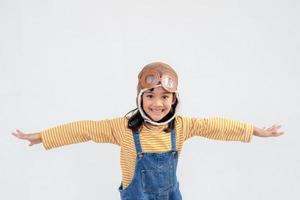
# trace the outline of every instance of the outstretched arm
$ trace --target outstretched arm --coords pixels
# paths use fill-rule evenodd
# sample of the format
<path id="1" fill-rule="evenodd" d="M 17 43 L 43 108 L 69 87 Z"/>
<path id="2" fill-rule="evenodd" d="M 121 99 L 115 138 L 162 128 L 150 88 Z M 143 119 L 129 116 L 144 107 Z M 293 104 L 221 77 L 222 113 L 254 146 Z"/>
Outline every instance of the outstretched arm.
<path id="1" fill-rule="evenodd" d="M 71 144 L 86 142 L 91 140 L 98 143 L 110 143 L 120 145 L 122 138 L 122 134 L 123 134 L 127 124 L 127 119 L 123 117 L 118 118 L 107 120 L 91 121 L 93 120 L 78 121 L 60 125 L 37 133 L 26 134 L 18 130 L 12 134 L 21 139 L 27 140 L 30 142 L 29 146 L 36 144 L 42 143 L 46 150 L 50 149 L 63 146 Z"/>
<path id="2" fill-rule="evenodd" d="M 235 120 L 218 117 L 206 118 L 197 118 L 181 117 L 177 117 L 178 123 L 181 123 L 183 127 L 183 131 L 184 141 L 194 136 L 201 136 L 213 139 L 231 141 L 237 141 L 250 142 L 252 135 L 262 137 L 275 137 L 284 134 L 284 132 L 280 131 L 281 126 L 277 125 L 274 125 L 268 128 L 258 128 L 252 125 L 253 124 L 243 123 Z"/>

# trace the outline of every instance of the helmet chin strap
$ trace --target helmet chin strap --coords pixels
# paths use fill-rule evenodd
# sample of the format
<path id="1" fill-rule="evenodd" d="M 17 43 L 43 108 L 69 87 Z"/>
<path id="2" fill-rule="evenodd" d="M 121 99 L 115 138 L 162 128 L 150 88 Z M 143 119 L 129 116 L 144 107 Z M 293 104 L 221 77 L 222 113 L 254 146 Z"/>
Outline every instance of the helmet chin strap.
<path id="1" fill-rule="evenodd" d="M 172 121 L 175 117 L 178 111 L 180 102 L 179 97 L 179 95 L 177 91 L 175 91 L 175 93 L 177 100 L 177 105 L 176 105 L 174 113 L 172 117 L 166 121 L 162 122 L 158 122 L 154 121 L 149 117 L 146 114 L 143 109 L 141 104 L 142 100 L 142 96 L 145 91 L 150 90 L 148 89 L 142 89 L 139 93 L 137 99 L 137 103 L 138 109 L 145 121 L 150 123 L 154 125 L 163 125 L 167 124 Z M 158 87 L 162 85 L 160 85 L 155 86 Z"/>

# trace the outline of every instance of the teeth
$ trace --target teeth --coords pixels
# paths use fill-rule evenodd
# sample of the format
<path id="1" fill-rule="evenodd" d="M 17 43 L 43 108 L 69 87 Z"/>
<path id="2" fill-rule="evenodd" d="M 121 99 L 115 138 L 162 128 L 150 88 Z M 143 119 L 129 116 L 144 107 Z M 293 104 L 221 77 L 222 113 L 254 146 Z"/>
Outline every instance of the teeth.
<path id="1" fill-rule="evenodd" d="M 163 112 L 162 111 L 161 109 L 152 109 L 152 112 L 159 113 Z"/>

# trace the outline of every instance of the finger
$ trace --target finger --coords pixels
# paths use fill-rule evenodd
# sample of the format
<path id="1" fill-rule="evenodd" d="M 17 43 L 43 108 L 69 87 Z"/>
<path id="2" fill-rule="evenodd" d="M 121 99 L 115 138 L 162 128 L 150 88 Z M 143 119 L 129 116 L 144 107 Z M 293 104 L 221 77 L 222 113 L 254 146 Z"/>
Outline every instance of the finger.
<path id="1" fill-rule="evenodd" d="M 18 129 L 15 131 L 20 134 L 24 134 L 24 132 L 23 132 Z"/>
<path id="2" fill-rule="evenodd" d="M 276 125 L 274 124 L 268 129 L 272 129 L 276 127 Z"/>
<path id="3" fill-rule="evenodd" d="M 277 124 L 276 129 L 279 129 L 283 126 L 279 125 L 278 125 Z"/>
<path id="4" fill-rule="evenodd" d="M 270 131 L 276 128 L 278 126 L 274 124 L 275 125 L 273 125 L 266 130 Z"/>
<path id="5" fill-rule="evenodd" d="M 283 135 L 285 133 L 283 132 L 279 132 L 278 135 Z"/>
<path id="6" fill-rule="evenodd" d="M 15 132 L 11 133 L 18 138 L 21 139 L 27 139 L 27 135 L 21 132 L 13 133 Z"/>
<path id="7" fill-rule="evenodd" d="M 273 132 L 278 132 L 278 131 L 281 127 L 281 125 L 276 125 L 273 129 L 269 130 Z"/>
<path id="8" fill-rule="evenodd" d="M 277 136 L 283 135 L 285 133 L 283 132 L 277 132 L 272 135 L 274 136 L 276 137 Z"/>
<path id="9" fill-rule="evenodd" d="M 11 134 L 18 138 L 23 139 L 22 135 L 21 135 L 18 133 L 13 133 Z"/>

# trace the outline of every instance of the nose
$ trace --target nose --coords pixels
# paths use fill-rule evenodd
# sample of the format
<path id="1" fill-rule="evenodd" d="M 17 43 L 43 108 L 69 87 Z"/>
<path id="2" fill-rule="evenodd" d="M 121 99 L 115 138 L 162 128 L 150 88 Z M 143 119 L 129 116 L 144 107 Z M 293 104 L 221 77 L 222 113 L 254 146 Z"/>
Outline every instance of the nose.
<path id="1" fill-rule="evenodd" d="M 162 108 L 163 104 L 162 101 L 159 99 L 155 99 L 153 103 L 154 106 L 159 107 L 161 106 Z"/>

